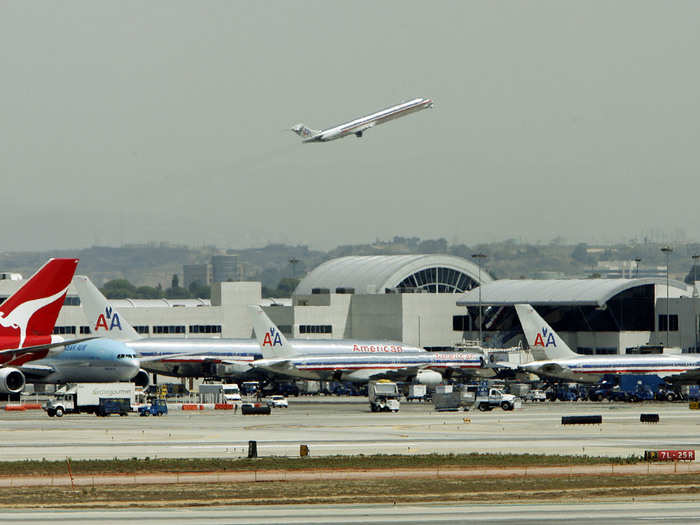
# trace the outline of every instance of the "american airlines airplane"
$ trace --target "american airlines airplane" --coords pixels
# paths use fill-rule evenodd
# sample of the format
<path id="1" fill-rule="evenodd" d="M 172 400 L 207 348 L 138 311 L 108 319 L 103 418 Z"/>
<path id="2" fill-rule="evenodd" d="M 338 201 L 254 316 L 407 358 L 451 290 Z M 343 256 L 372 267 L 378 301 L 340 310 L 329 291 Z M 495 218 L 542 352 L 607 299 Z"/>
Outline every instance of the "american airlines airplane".
<path id="1" fill-rule="evenodd" d="M 425 109 L 433 107 L 433 100 L 425 98 L 416 98 L 406 102 L 386 108 L 366 116 L 358 118 L 342 124 L 329 128 L 320 131 L 311 129 L 300 123 L 291 128 L 296 134 L 302 137 L 304 143 L 317 142 L 325 142 L 345 137 L 351 135 L 362 137 L 364 132 L 375 126 L 406 115 Z"/>
<path id="2" fill-rule="evenodd" d="M 553 329 L 541 317 L 530 304 L 518 304 L 515 308 L 526 337 L 529 347 L 543 350 L 548 360 L 530 362 L 518 368 L 545 378 L 584 383 L 596 383 L 608 374 L 653 374 L 673 382 L 694 384 L 700 380 L 700 356 L 684 354 L 678 355 L 636 355 L 609 357 L 583 357 L 572 351 Z"/>
<path id="3" fill-rule="evenodd" d="M 133 361 L 133 352 L 120 343 L 89 337 L 67 340 L 51 334 L 79 259 L 51 259 L 41 268 L 19 289 L 0 305 L 0 393 L 11 394 L 22 392 L 26 383 L 100 382 L 129 381 L 139 372 L 138 362 Z"/>
<path id="4" fill-rule="evenodd" d="M 380 353 L 368 355 L 360 355 L 353 353 L 340 353 L 320 355 L 303 355 L 284 336 L 259 306 L 250 306 L 254 330 L 264 358 L 254 361 L 251 366 L 264 369 L 274 373 L 293 377 L 311 379 L 332 379 L 357 382 L 366 382 L 372 379 L 385 378 L 411 380 L 428 385 L 436 385 L 443 381 L 444 377 L 453 374 L 462 374 L 477 375 L 486 366 L 483 355 L 459 352 L 443 353 L 431 352 Z"/>
<path id="5" fill-rule="evenodd" d="M 86 276 L 75 276 L 74 285 L 78 291 L 85 314 L 93 334 L 123 341 L 132 351 L 140 356 L 144 370 L 169 376 L 184 377 L 254 378 L 265 374 L 249 365 L 254 361 L 263 357 L 256 339 L 200 338 L 142 338 L 108 301 Z M 301 354 L 325 354 L 346 353 L 362 355 L 381 353 L 392 354 L 426 352 L 420 348 L 394 341 L 338 340 L 317 340 L 295 339 L 293 344 Z"/>

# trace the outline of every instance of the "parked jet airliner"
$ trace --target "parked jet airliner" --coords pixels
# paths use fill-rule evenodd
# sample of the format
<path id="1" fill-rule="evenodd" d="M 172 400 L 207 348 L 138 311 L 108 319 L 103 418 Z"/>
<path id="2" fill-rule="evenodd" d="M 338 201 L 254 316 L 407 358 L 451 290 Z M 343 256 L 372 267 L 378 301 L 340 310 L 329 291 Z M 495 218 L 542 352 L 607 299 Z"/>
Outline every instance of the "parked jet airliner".
<path id="1" fill-rule="evenodd" d="M 515 308 L 526 337 L 529 347 L 543 350 L 548 360 L 530 362 L 519 367 L 524 370 L 545 378 L 584 383 L 597 383 L 607 374 L 654 374 L 669 381 L 683 383 L 696 383 L 700 378 L 700 356 L 687 354 L 673 355 L 630 355 L 611 357 L 584 357 L 572 351 L 559 336 L 529 304 L 518 304 Z"/>
<path id="2" fill-rule="evenodd" d="M 333 127 L 318 131 L 318 130 L 311 129 L 300 123 L 291 128 L 296 134 L 302 137 L 304 143 L 317 142 L 325 142 L 345 137 L 351 135 L 362 137 L 364 132 L 375 126 L 406 115 L 425 109 L 433 107 L 433 100 L 426 98 L 416 98 L 411 100 L 397 105 L 391 106 L 366 116 L 355 119 Z"/>
<path id="3" fill-rule="evenodd" d="M 461 352 L 409 352 L 393 354 L 383 353 L 364 355 L 352 353 L 340 353 L 321 355 L 301 355 L 279 330 L 259 306 L 250 306 L 254 330 L 263 355 L 263 359 L 254 361 L 251 366 L 291 377 L 314 379 L 332 379 L 357 382 L 366 382 L 372 379 L 386 378 L 408 380 L 428 385 L 436 385 L 443 381 L 444 377 L 454 374 L 480 375 L 482 371 L 490 376 L 491 370 L 485 368 L 484 355 Z"/>

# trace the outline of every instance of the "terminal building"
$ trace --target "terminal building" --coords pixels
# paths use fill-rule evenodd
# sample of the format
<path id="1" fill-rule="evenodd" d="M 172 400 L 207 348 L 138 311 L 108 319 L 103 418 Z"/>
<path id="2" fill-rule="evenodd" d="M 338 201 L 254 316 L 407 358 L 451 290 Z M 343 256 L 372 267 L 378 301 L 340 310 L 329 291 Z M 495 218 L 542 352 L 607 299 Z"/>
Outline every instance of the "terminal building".
<path id="1" fill-rule="evenodd" d="M 248 304 L 260 304 L 284 333 L 295 338 L 331 338 L 396 340 L 434 350 L 453 348 L 479 337 L 479 303 L 483 314 L 482 332 L 485 345 L 496 348 L 514 346 L 524 340 L 513 306 L 518 303 L 531 303 L 576 352 L 587 355 L 595 355 L 634 352 L 636 347 L 651 344 L 676 347 L 685 352 L 695 351 L 698 332 L 698 300 L 683 282 L 670 281 L 668 288 L 668 313 L 666 280 L 662 278 L 541 280 L 496 280 L 472 261 L 460 257 L 431 255 L 353 256 L 329 260 L 308 273 L 301 281 L 290 299 L 262 299 L 260 282 L 213 282 L 211 299 L 111 300 L 113 304 L 141 335 L 155 337 L 212 337 L 247 338 L 252 336 L 252 326 L 247 309 Z M 75 291 L 71 287 L 56 326 L 56 333 L 68 336 L 91 333 Z M 4 299 L 24 282 L 14 278 L 0 280 L 0 299 Z"/>
<path id="2" fill-rule="evenodd" d="M 500 280 L 483 284 L 480 294 L 473 290 L 458 299 L 457 304 L 466 308 L 466 317 L 477 318 L 479 303 L 484 311 L 484 338 L 488 346 L 511 346 L 524 342 L 522 331 L 513 305 L 524 303 L 531 304 L 573 350 L 582 355 L 600 355 L 634 353 L 645 350 L 639 347 L 661 344 L 660 334 L 665 334 L 667 325 L 671 333 L 679 334 L 681 330 L 678 314 L 671 312 L 667 317 L 665 307 L 666 293 L 673 300 L 684 299 L 691 304 L 691 293 L 681 281 L 668 281 L 659 277 L 633 279 L 508 280 Z M 674 337 L 667 346 L 679 347 L 675 351 L 694 351 L 690 346 L 677 344 L 680 338 Z M 683 327 L 692 331 L 692 321 Z M 533 357 L 543 359 L 543 354 Z"/>

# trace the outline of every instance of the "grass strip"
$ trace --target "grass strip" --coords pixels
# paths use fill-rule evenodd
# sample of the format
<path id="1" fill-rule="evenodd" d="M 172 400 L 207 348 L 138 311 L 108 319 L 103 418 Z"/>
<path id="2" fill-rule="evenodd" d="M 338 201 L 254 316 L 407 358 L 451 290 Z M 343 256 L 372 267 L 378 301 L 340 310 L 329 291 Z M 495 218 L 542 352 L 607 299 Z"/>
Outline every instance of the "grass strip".
<path id="1" fill-rule="evenodd" d="M 577 501 L 616 498 L 630 499 L 635 497 L 693 495 L 700 493 L 700 474 L 683 475 L 621 476 L 583 476 L 550 478 L 462 479 L 393 479 L 327 482 L 319 481 L 287 483 L 281 482 L 268 482 L 225 484 L 196 484 L 86 487 L 75 491 L 63 488 L 31 487 L 21 489 L 0 489 L 0 508 L 44 507 L 83 508 L 205 506 L 247 504 L 305 504 L 455 501 L 477 502 L 538 501 Z"/>
<path id="2" fill-rule="evenodd" d="M 72 474 L 116 474 L 238 471 L 263 470 L 337 469 L 425 468 L 442 466 L 469 467 L 559 466 L 605 464 L 629 464 L 641 461 L 639 456 L 622 457 L 568 456 L 529 454 L 484 454 L 475 453 L 458 455 L 411 455 L 332 456 L 299 458 L 279 457 L 266 457 L 254 459 L 197 458 L 173 459 L 160 458 L 97 460 L 70 460 Z M 0 462 L 0 476 L 25 475 L 47 475 L 66 474 L 68 461 L 24 460 Z"/>

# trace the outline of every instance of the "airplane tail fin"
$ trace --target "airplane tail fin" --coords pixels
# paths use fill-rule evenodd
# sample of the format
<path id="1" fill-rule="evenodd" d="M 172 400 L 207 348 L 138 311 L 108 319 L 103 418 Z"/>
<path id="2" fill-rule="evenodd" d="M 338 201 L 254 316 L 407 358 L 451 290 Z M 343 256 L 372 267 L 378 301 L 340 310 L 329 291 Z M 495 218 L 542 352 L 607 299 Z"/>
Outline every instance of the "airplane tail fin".
<path id="1" fill-rule="evenodd" d="M 119 340 L 133 340 L 141 338 L 136 331 L 117 311 L 104 296 L 86 276 L 79 275 L 75 277 L 74 284 L 81 299 L 84 313 L 90 327 L 92 334 Z"/>
<path id="2" fill-rule="evenodd" d="M 3 302 L 0 306 L 0 337 L 2 341 L 0 345 L 4 348 L 22 348 L 28 336 L 50 336 L 53 330 L 72 278 L 80 259 L 70 258 L 54 258 L 45 263 L 23 286 Z"/>
<path id="3" fill-rule="evenodd" d="M 535 310 L 530 304 L 516 304 L 515 308 L 526 337 L 529 347 L 534 350 L 540 350 L 544 352 L 547 359 L 566 359 L 580 356 L 571 350 L 569 347 Z"/>
<path id="4" fill-rule="evenodd" d="M 304 124 L 300 123 L 292 127 L 291 130 L 303 138 L 308 138 L 318 134 L 320 131 L 306 127 Z"/>
<path id="5" fill-rule="evenodd" d="M 260 306 L 250 304 L 249 308 L 255 334 L 258 343 L 262 351 L 263 359 L 276 359 L 289 357 L 293 356 L 297 353 L 281 331 L 277 327 L 269 318 Z"/>

